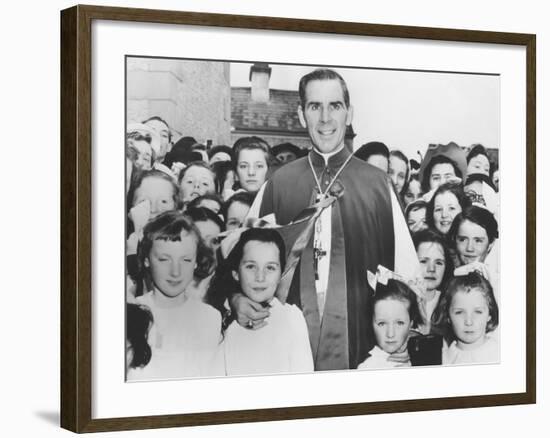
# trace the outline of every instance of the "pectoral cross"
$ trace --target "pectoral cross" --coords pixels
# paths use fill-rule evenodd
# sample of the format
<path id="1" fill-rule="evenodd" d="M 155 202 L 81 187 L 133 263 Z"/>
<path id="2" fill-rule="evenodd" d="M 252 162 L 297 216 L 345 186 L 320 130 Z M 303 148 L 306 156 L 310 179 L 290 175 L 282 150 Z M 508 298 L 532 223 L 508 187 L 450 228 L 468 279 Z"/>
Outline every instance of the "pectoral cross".
<path id="1" fill-rule="evenodd" d="M 315 280 L 319 280 L 319 270 L 318 268 L 319 260 L 323 257 L 327 255 L 327 252 L 319 248 L 314 248 L 314 264 Z"/>

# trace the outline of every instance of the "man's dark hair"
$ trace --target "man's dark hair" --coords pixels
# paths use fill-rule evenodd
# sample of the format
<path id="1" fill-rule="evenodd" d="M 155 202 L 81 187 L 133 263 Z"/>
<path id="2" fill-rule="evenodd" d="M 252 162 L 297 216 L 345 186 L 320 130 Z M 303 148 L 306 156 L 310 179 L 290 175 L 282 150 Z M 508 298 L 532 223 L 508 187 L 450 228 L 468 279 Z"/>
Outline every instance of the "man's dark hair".
<path id="1" fill-rule="evenodd" d="M 342 77 L 336 72 L 330 69 L 320 68 L 322 69 L 317 69 L 309 73 L 302 77 L 299 83 L 299 93 L 301 104 L 302 109 L 305 109 L 306 99 L 306 92 L 307 84 L 312 81 L 317 80 L 338 80 L 341 85 L 343 93 L 344 101 L 346 108 L 349 108 L 350 104 L 350 100 L 348 88 L 346 83 Z"/>

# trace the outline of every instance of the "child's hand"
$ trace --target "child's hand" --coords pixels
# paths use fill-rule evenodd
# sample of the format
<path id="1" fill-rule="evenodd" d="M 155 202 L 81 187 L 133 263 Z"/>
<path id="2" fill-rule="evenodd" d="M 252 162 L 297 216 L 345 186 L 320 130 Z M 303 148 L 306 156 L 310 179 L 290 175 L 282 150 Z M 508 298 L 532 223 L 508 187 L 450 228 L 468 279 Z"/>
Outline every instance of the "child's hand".
<path id="1" fill-rule="evenodd" d="M 426 223 L 425 220 L 417 220 L 411 227 L 410 225 L 410 230 L 413 234 L 425 228 L 426 227 Z"/>
<path id="2" fill-rule="evenodd" d="M 139 232 L 135 232 L 131 234 L 128 238 L 126 242 L 126 255 L 128 256 L 137 254 L 137 251 L 139 243 L 142 240 L 143 236 L 143 232 L 141 231 Z"/>
<path id="3" fill-rule="evenodd" d="M 172 172 L 176 179 L 177 180 L 182 170 L 186 167 L 184 163 L 180 162 L 173 162 L 171 169 Z"/>
<path id="4" fill-rule="evenodd" d="M 428 203 L 430 202 L 432 198 L 435 193 L 436 189 L 433 189 L 427 192 L 428 193 L 423 194 L 421 199 Z"/>
<path id="5" fill-rule="evenodd" d="M 491 281 L 489 271 L 486 265 L 482 262 L 476 261 L 459 267 L 454 270 L 454 276 L 463 276 L 475 271 L 482 275 L 483 277 L 489 281 Z"/>
<path id="6" fill-rule="evenodd" d="M 456 176 L 450 176 L 445 182 L 447 183 L 460 184 L 462 183 L 462 179 L 460 177 Z"/>
<path id="7" fill-rule="evenodd" d="M 138 232 L 142 230 L 149 220 L 150 218 L 151 204 L 149 200 L 144 200 L 138 204 L 133 207 L 130 211 L 129 215 L 134 225 L 135 232 Z"/>
<path id="8" fill-rule="evenodd" d="M 396 363 L 395 367 L 402 367 L 409 366 L 410 364 L 410 357 L 408 351 L 409 350 L 404 349 L 406 350 L 402 352 L 398 352 L 390 354 L 387 360 L 390 362 L 392 362 Z"/>
<path id="9" fill-rule="evenodd" d="M 410 358 L 407 347 L 408 345 L 408 339 L 397 351 L 389 355 L 387 361 L 396 363 L 395 367 L 401 367 L 410 366 Z"/>
<path id="10" fill-rule="evenodd" d="M 265 320 L 270 314 L 261 304 L 254 301 L 242 294 L 235 294 L 230 300 L 232 311 L 235 312 L 237 322 L 243 327 L 250 329 L 257 330 L 268 324 Z"/>

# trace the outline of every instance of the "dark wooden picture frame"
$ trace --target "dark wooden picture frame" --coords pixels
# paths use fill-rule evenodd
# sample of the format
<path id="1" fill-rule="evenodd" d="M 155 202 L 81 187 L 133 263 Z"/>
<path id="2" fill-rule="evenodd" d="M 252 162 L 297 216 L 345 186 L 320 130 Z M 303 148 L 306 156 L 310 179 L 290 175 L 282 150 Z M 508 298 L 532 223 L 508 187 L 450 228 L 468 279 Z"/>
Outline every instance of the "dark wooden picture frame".
<path id="1" fill-rule="evenodd" d="M 535 143 L 536 79 L 535 75 L 536 35 L 509 33 L 306 20 L 280 18 L 86 6 L 76 6 L 61 12 L 61 380 L 61 427 L 77 432 L 88 432 L 263 421 L 372 414 L 536 403 L 536 158 Z M 91 86 L 92 64 L 92 24 L 93 20 L 105 20 L 288 31 L 482 43 L 525 46 L 526 50 L 526 187 L 526 294 L 526 391 L 521 393 L 397 401 L 359 403 L 187 414 L 100 419 L 92 419 L 92 267 L 92 158 L 91 154 L 92 116 L 92 93 Z"/>

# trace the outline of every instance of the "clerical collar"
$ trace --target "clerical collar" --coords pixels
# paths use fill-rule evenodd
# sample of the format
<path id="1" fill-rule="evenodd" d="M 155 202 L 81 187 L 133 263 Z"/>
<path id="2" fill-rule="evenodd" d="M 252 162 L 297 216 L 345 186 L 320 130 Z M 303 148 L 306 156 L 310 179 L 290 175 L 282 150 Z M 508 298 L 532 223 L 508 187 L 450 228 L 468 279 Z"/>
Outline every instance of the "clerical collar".
<path id="1" fill-rule="evenodd" d="M 342 165 L 346 160 L 351 153 L 349 151 L 343 144 L 341 148 L 334 152 L 326 154 L 321 153 L 314 149 L 311 150 L 310 154 L 313 165 L 317 167 L 326 167 L 327 165 L 330 167 L 337 167 Z"/>

